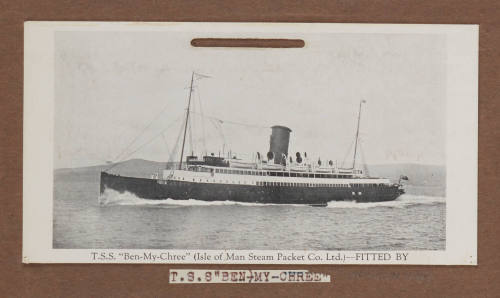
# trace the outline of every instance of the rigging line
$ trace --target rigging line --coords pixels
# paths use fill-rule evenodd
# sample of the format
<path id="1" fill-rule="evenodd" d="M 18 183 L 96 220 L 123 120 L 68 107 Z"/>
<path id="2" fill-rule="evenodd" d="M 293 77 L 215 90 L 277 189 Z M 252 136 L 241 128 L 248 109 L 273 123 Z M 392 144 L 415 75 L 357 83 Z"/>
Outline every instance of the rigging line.
<path id="1" fill-rule="evenodd" d="M 186 138 L 187 124 L 190 114 L 190 110 L 191 102 L 193 87 L 194 72 L 193 70 L 191 77 L 190 89 L 188 99 L 188 104 L 186 110 L 186 123 L 184 127 L 183 139 L 182 143 L 181 154 L 179 162 L 179 170 L 183 169 L 182 168 L 183 159 L 184 153 L 185 142 Z"/>
<path id="2" fill-rule="evenodd" d="M 146 145 L 150 143 L 160 135 L 166 131 L 176 123 L 181 117 L 179 116 L 173 121 L 164 129 L 157 135 L 151 139 L 147 142 L 142 144 L 139 148 L 133 151 L 129 154 L 125 156 L 120 160 L 112 164 L 109 168 L 105 169 L 105 171 L 108 171 L 112 169 L 120 163 L 122 159 L 123 160 L 126 159 L 141 149 Z"/>
<path id="3" fill-rule="evenodd" d="M 180 117 L 176 119 L 176 121 L 172 122 L 171 125 L 170 125 L 152 138 L 148 141 L 144 143 L 135 150 L 133 151 L 125 157 L 125 159 L 130 157 L 132 155 L 140 150 L 144 147 L 149 144 L 161 135 L 172 126 Z"/>
<path id="4" fill-rule="evenodd" d="M 188 129 L 189 143 L 190 149 L 191 149 L 189 154 L 190 154 L 194 151 L 193 140 L 193 133 L 194 121 L 193 117 L 189 117 L 188 125 Z M 195 107 L 193 106 L 191 109 L 192 109 Z"/>
<path id="5" fill-rule="evenodd" d="M 347 152 L 341 164 L 341 168 L 344 168 L 344 165 L 351 151 L 352 146 L 353 147 L 355 140 L 352 140 Z"/>
<path id="6" fill-rule="evenodd" d="M 370 176 L 369 174 L 369 170 L 365 156 L 363 146 L 363 139 L 360 139 L 359 145 L 361 156 L 361 157 L 363 164 L 364 172 L 366 176 Z"/>
<path id="7" fill-rule="evenodd" d="M 203 115 L 204 118 L 207 118 L 212 119 L 217 121 L 221 124 L 230 124 L 243 126 L 252 127 L 263 129 L 268 129 L 272 127 L 270 126 L 265 126 L 253 124 L 250 124 L 239 122 L 224 120 L 223 120 L 219 118 L 211 116 Z M 196 114 L 198 114 L 197 112 Z"/>
<path id="8" fill-rule="evenodd" d="M 182 122 L 174 147 L 170 153 L 166 167 L 167 166 L 171 165 L 171 169 L 173 172 L 176 168 L 176 166 L 174 162 L 174 159 L 178 149 L 179 149 L 180 141 L 185 124 L 186 123 Z"/>
<path id="9" fill-rule="evenodd" d="M 192 121 L 191 125 L 192 125 L 193 136 L 194 140 L 194 146 L 196 146 L 195 150 L 200 148 L 200 143 L 199 139 L 200 139 L 199 133 L 199 129 L 200 125 L 203 125 L 203 123 L 200 124 L 200 119 L 197 119 L 200 117 L 195 117 L 195 115 L 191 116 L 193 117 L 190 117 Z M 189 112 L 193 112 L 190 114 L 196 114 L 198 110 L 198 108 L 196 105 L 196 95 L 199 91 L 200 90 L 196 89 L 194 90 L 193 91 L 193 97 L 194 95 L 191 111 Z M 204 148 L 201 149 L 204 150 Z"/>
<path id="10" fill-rule="evenodd" d="M 198 99 L 199 111 L 200 109 L 201 117 L 202 136 L 203 148 L 203 149 L 206 153 L 207 152 L 206 145 L 206 138 L 205 127 L 203 122 L 204 116 L 202 105 L 200 92 L 198 88 L 196 94 L 196 95 Z"/>
<path id="11" fill-rule="evenodd" d="M 218 133 L 219 133 L 224 145 L 226 144 L 226 142 L 222 127 L 220 126 L 219 122 L 218 122 L 213 119 L 209 119 L 209 121 L 214 127 Z"/>
<path id="12" fill-rule="evenodd" d="M 162 131 L 161 135 L 164 142 L 165 148 L 166 146 L 166 151 L 170 151 L 169 148 L 170 147 L 165 136 L 163 132 Z"/>
<path id="13" fill-rule="evenodd" d="M 168 101 L 163 108 L 161 110 L 147 126 L 130 142 L 127 146 L 114 160 L 120 160 L 122 156 L 139 138 L 160 116 L 167 108 L 170 104 Z"/>
<path id="14" fill-rule="evenodd" d="M 226 141 L 223 133 L 221 127 L 220 129 L 217 125 L 217 123 L 219 123 L 212 119 L 209 119 L 209 123 L 211 123 L 214 127 L 216 131 L 217 133 L 218 131 L 220 138 L 221 136 L 222 142 L 222 153 L 224 157 L 225 153 Z"/>
<path id="15" fill-rule="evenodd" d="M 226 149 L 227 151 L 228 143 L 228 142 L 225 136 L 224 129 L 220 123 L 221 122 L 216 122 L 215 120 L 211 120 L 217 125 L 218 125 L 220 134 L 221 134 L 223 141 L 223 150 L 224 154 Z"/>

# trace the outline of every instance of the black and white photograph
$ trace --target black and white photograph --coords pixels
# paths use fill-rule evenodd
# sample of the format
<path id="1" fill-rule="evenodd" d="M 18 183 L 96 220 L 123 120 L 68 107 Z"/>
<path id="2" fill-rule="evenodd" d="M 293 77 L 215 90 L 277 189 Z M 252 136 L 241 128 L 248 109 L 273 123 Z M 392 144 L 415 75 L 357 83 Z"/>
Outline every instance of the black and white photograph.
<path id="1" fill-rule="evenodd" d="M 457 232 L 475 237 L 475 215 L 460 216 L 461 212 L 475 212 L 477 165 L 477 74 L 476 31 L 474 26 L 385 25 L 259 24 L 150 24 L 139 28 L 130 24 L 65 26 L 50 26 L 50 99 L 47 128 L 51 130 L 44 177 L 50 181 L 48 218 L 44 221 L 52 235 L 45 235 L 49 251 L 93 250 L 234 251 L 225 261 L 252 261 L 247 254 L 238 256 L 237 251 L 298 251 L 349 252 L 397 252 L 406 251 L 444 254 L 457 248 Z M 239 38 L 251 38 L 301 40 L 300 46 L 283 48 L 193 46 L 193 38 Z M 468 251 L 450 262 L 475 263 L 475 257 Z M 441 263 L 447 260 L 420 260 L 415 256 L 414 263 Z M 328 262 L 327 258 L 308 259 L 312 263 Z M 455 45 L 470 39 L 471 43 L 466 48 Z M 37 98 L 36 88 L 26 96 Z M 272 256 L 265 261 L 284 261 Z M 465 229 L 457 223 L 464 219 Z"/>

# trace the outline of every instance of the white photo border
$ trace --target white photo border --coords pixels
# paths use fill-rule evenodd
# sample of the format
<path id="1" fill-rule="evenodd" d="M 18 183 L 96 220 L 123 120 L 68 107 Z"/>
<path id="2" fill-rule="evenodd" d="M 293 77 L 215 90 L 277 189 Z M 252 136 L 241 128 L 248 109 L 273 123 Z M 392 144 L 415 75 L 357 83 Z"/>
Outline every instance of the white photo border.
<path id="1" fill-rule="evenodd" d="M 24 67 L 23 162 L 23 263 L 162 263 L 265 264 L 411 264 L 420 265 L 477 265 L 477 181 L 478 143 L 478 51 L 479 25 L 427 25 L 393 24 L 259 23 L 144 23 L 122 22 L 26 22 L 24 30 Z M 255 37 L 251 33 L 260 32 L 267 37 L 303 38 L 307 33 L 334 33 L 441 34 L 446 36 L 447 53 L 446 120 L 447 197 L 446 204 L 446 249 L 442 251 L 383 251 L 379 252 L 329 251 L 193 250 L 53 249 L 53 178 L 54 122 L 54 36 L 56 31 L 191 31 L 213 33 L 230 37 Z M 288 261 L 230 260 L 195 260 L 193 256 L 198 252 L 205 252 L 215 257 L 233 252 L 244 255 L 253 254 L 270 255 L 285 254 L 308 255 L 312 253 L 324 256 L 321 260 Z M 99 259 L 94 253 L 111 254 L 115 256 L 127 254 L 161 254 L 182 255 L 188 253 L 192 256 L 184 260 L 126 260 L 121 258 Z M 354 256 L 367 253 L 390 254 L 392 259 L 361 260 L 352 258 L 346 261 L 327 260 L 323 258 L 326 254 L 335 255 Z M 408 260 L 397 260 L 395 253 L 408 253 Z"/>

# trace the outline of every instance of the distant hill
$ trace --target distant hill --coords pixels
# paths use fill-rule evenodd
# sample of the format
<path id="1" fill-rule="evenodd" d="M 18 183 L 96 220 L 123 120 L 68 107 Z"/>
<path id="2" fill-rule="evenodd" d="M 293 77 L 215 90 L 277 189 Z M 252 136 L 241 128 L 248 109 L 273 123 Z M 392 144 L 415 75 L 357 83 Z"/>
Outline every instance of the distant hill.
<path id="1" fill-rule="evenodd" d="M 446 184 L 446 167 L 434 165 L 402 164 L 384 164 L 380 165 L 370 165 L 368 168 L 370 176 L 377 177 L 385 177 L 390 179 L 395 182 L 399 179 L 400 175 L 406 175 L 410 179 L 406 183 L 408 186 L 408 192 L 426 195 L 434 195 L 445 196 Z M 154 173 L 166 168 L 167 162 L 159 162 L 140 159 L 133 159 L 114 164 L 75 168 L 56 169 L 54 172 L 56 176 L 68 174 L 75 174 L 78 176 L 92 176 L 93 179 L 98 179 L 98 174 L 102 171 L 111 168 L 108 172 L 126 176 L 148 178 Z M 170 163 L 169 168 L 177 165 L 179 163 Z"/>
<path id="2" fill-rule="evenodd" d="M 89 174 L 94 173 L 98 173 L 105 170 L 111 173 L 119 174 L 124 176 L 128 176 L 145 178 L 149 178 L 152 173 L 156 173 L 160 170 L 165 169 L 168 163 L 166 162 L 160 162 L 152 161 L 141 159 L 133 159 L 113 164 L 101 165 L 85 167 L 56 169 L 54 174 L 62 174 L 69 173 L 82 174 L 87 173 Z M 171 163 L 171 165 L 175 165 L 179 163 Z"/>
<path id="3" fill-rule="evenodd" d="M 408 176 L 409 180 L 405 181 L 407 192 L 421 195 L 444 196 L 446 195 L 446 166 L 432 165 L 404 164 L 385 164 L 383 165 L 372 165 L 368 167 L 370 176 L 385 177 L 390 179 L 396 183 L 401 175 L 405 175 Z"/>
<path id="4" fill-rule="evenodd" d="M 419 186 L 436 186 L 445 185 L 446 181 L 446 166 L 428 165 L 406 164 L 397 164 L 391 165 L 385 164 L 383 165 L 373 165 L 369 166 L 369 172 L 370 176 L 378 176 L 390 178 L 394 180 L 398 180 L 400 175 L 406 175 L 409 179 L 408 184 Z"/>

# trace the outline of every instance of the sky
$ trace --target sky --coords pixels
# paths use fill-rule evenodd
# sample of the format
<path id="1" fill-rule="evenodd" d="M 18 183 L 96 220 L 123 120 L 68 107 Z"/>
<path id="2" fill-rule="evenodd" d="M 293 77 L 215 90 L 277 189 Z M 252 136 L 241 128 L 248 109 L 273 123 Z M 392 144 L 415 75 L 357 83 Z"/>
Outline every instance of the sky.
<path id="1" fill-rule="evenodd" d="M 440 34 L 392 34 L 340 33 L 304 34 L 305 47 L 297 49 L 199 48 L 190 47 L 190 39 L 198 36 L 196 32 L 106 32 L 64 31 L 55 34 L 55 168 L 90 166 L 123 159 L 138 158 L 167 162 L 176 144 L 187 104 L 190 78 L 193 71 L 210 76 L 196 81 L 193 96 L 192 133 L 186 142 L 187 151 L 216 153 L 230 151 L 243 158 L 251 158 L 257 151 L 265 154 L 269 148 L 270 125 L 283 125 L 292 129 L 289 152 L 306 152 L 313 158 L 351 163 L 359 102 L 363 100 L 360 134 L 363 160 L 369 164 L 408 163 L 444 165 L 446 147 L 446 39 Z M 179 149 L 174 159 L 178 160 Z"/>

